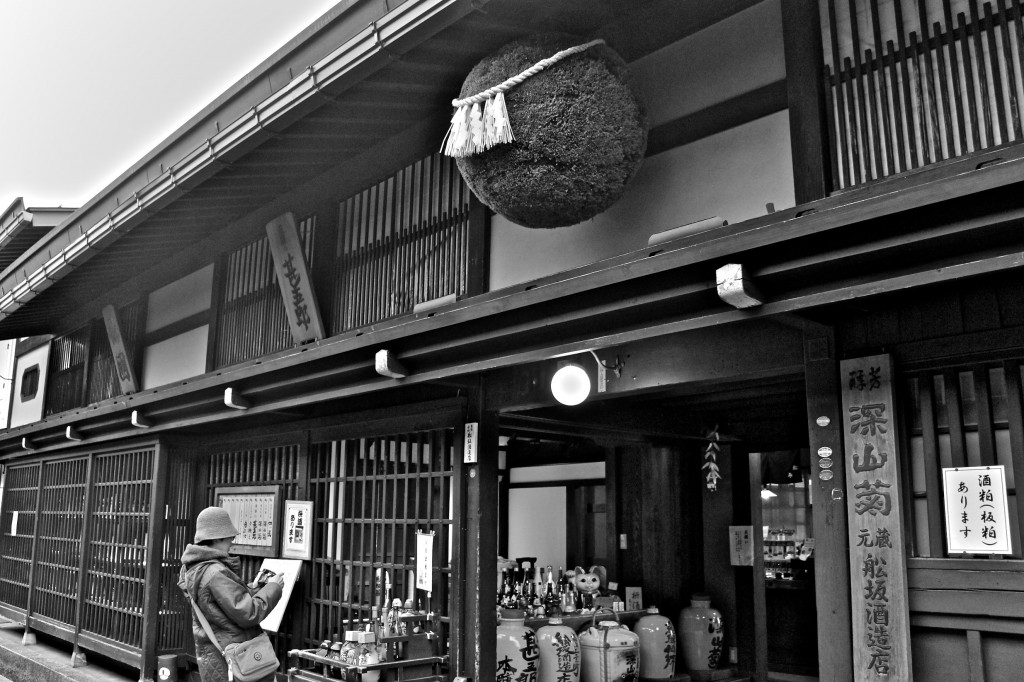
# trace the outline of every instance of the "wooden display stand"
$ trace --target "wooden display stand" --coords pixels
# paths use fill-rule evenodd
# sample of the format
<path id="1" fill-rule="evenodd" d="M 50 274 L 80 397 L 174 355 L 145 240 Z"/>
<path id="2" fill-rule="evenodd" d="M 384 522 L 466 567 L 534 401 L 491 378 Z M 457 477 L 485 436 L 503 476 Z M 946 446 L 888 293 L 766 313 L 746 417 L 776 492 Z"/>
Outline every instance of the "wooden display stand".
<path id="1" fill-rule="evenodd" d="M 348 665 L 316 654 L 314 650 L 292 650 L 288 652 L 288 665 L 287 676 L 288 682 L 335 682 L 340 679 L 349 682 L 362 682 L 364 675 L 373 671 L 380 671 L 380 682 L 444 682 L 443 668 L 448 664 L 447 656 L 437 656 L 437 635 L 429 629 L 435 614 L 410 614 L 399 617 L 411 631 L 418 622 L 425 632 L 381 638 L 381 642 L 387 646 L 389 661 L 367 665 Z M 405 657 L 396 661 L 399 648 L 404 649 Z"/>

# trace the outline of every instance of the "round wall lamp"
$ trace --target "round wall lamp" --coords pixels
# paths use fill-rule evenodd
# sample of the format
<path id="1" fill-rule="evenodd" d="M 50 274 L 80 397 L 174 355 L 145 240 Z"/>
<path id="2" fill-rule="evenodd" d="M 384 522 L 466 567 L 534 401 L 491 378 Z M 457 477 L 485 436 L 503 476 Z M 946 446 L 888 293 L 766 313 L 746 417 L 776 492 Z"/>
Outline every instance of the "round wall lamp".
<path id="1" fill-rule="evenodd" d="M 559 403 L 569 406 L 579 405 L 589 396 L 591 389 L 590 379 L 584 368 L 578 364 L 569 361 L 557 370 L 551 380 L 551 391 L 553 396 Z"/>
<path id="2" fill-rule="evenodd" d="M 581 404 L 591 393 L 591 380 L 585 369 L 578 363 L 569 360 L 560 365 L 551 380 L 551 392 L 556 401 L 564 405 L 573 406 Z M 601 360 L 594 351 L 588 351 L 602 369 L 613 371 L 616 377 L 620 377 L 623 364 L 617 355 L 615 365 L 610 365 Z M 599 387 L 599 391 L 604 389 Z"/>

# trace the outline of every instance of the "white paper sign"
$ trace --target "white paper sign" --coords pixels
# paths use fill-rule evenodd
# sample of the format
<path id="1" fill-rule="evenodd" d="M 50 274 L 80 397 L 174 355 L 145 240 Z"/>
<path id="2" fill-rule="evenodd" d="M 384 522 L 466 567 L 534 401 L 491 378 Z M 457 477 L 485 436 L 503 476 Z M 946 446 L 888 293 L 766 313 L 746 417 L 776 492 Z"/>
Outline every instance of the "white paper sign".
<path id="1" fill-rule="evenodd" d="M 753 526 L 729 526 L 730 540 L 730 564 L 734 566 L 753 566 Z"/>
<path id="2" fill-rule="evenodd" d="M 943 468 L 943 481 L 948 553 L 1012 554 L 1004 465 L 994 466 Z"/>
<path id="3" fill-rule="evenodd" d="M 416 587 L 429 593 L 432 589 L 433 542 L 435 534 L 418 531 L 416 537 L 417 545 L 416 568 Z"/>
<path id="4" fill-rule="evenodd" d="M 17 536 L 17 531 L 19 516 L 19 511 L 16 510 L 12 512 L 11 532 L 9 533 L 13 536 Z"/>
<path id="5" fill-rule="evenodd" d="M 279 602 L 260 623 L 261 627 L 265 630 L 277 632 L 283 619 L 284 613 L 302 565 L 302 560 L 265 558 L 262 563 L 261 570 L 265 568 L 284 575 L 284 580 L 282 596 Z"/>
<path id="6" fill-rule="evenodd" d="M 281 550 L 282 556 L 288 558 L 311 559 L 312 519 L 313 501 L 285 500 L 284 533 Z"/>

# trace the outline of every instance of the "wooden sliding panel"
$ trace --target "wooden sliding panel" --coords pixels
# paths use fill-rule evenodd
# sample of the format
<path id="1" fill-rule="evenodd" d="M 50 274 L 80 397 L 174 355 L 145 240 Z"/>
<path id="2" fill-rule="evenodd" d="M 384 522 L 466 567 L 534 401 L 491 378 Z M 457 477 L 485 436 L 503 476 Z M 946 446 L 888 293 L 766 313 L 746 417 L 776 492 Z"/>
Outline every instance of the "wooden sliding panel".
<path id="1" fill-rule="evenodd" d="M 13 617 L 29 608 L 33 548 L 36 534 L 37 504 L 39 493 L 39 480 L 42 464 L 35 462 L 30 464 L 8 465 L 6 473 L 6 483 L 0 513 L 0 611 L 9 617 Z"/>
<path id="2" fill-rule="evenodd" d="M 45 462 L 42 465 L 40 492 L 41 498 L 37 536 L 37 565 L 33 583 L 35 595 L 33 602 L 33 616 L 45 617 L 58 624 L 71 625 L 75 622 L 77 601 L 79 596 L 79 569 L 86 515 L 85 503 L 88 465 L 88 457 Z"/>
<path id="3" fill-rule="evenodd" d="M 79 640 L 86 647 L 137 665 L 142 648 L 147 574 L 147 540 L 150 524 L 150 506 L 153 481 L 154 448 L 150 446 L 134 450 L 95 455 L 93 482 L 90 538 L 88 544 L 88 574 L 85 581 L 84 605 Z"/>

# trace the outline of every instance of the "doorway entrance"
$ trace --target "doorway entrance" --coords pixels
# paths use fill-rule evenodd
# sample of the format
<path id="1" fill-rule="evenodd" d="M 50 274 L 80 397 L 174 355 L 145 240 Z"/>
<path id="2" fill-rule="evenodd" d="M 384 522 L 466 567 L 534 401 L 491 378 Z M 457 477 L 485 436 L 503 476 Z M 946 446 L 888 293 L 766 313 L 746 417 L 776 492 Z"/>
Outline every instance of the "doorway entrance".
<path id="1" fill-rule="evenodd" d="M 695 593 L 707 592 L 725 621 L 725 643 L 720 667 L 753 679 L 814 680 L 817 674 L 816 618 L 813 574 L 812 499 L 808 497 L 807 408 L 802 375 L 726 385 L 677 387 L 659 392 L 587 402 L 574 407 L 550 406 L 504 411 L 500 416 L 499 555 L 510 560 L 535 556 L 537 565 L 555 570 L 604 566 L 610 588 L 622 599 L 639 587 L 644 607 L 653 606 L 675 622 Z M 730 554 L 730 527 L 747 527 L 761 538 L 752 545 L 749 565 L 736 565 Z M 709 434 L 718 433 L 720 447 L 714 459 L 721 476 L 714 491 L 707 484 Z M 784 452 L 792 453 L 785 479 L 775 476 Z M 773 492 L 778 502 L 762 502 L 761 490 Z"/>

